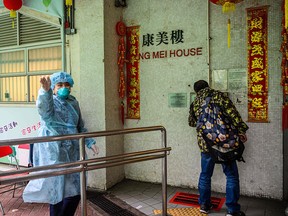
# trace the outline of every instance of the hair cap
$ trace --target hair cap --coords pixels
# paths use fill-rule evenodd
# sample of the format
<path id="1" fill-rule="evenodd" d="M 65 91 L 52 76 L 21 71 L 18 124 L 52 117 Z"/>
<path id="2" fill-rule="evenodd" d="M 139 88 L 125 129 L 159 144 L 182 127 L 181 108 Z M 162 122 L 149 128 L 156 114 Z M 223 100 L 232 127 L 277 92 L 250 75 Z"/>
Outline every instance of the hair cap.
<path id="1" fill-rule="evenodd" d="M 67 82 L 69 83 L 72 88 L 74 83 L 73 79 L 70 74 L 69 74 L 65 72 L 58 72 L 56 73 L 55 73 L 50 76 L 51 84 L 51 89 L 53 90 L 56 84 L 60 82 L 64 83 Z"/>

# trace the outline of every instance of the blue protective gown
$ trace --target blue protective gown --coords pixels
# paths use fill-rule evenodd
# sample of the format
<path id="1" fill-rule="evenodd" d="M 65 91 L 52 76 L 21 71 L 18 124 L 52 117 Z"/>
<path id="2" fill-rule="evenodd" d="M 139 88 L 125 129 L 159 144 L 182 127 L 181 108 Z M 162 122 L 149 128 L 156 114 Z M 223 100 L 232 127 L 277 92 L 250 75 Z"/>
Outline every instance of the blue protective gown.
<path id="1" fill-rule="evenodd" d="M 84 123 L 82 119 L 79 104 L 75 97 L 69 95 L 67 99 L 62 99 L 52 93 L 51 88 L 47 93 L 41 88 L 38 94 L 38 98 L 36 103 L 41 119 L 41 126 L 39 130 L 39 136 L 49 136 L 74 134 L 88 131 L 84 127 Z M 67 197 L 75 196 L 80 194 L 80 177 L 79 173 L 70 174 L 33 180 L 31 180 L 25 188 L 23 194 L 24 202 L 31 202 L 55 204 L 58 203 Z M 73 162 L 79 160 L 79 140 L 65 140 L 62 141 L 38 143 L 34 144 L 33 157 L 34 166 L 40 166 L 56 164 L 68 162 Z M 85 143 L 88 148 L 95 144 L 95 140 L 91 138 L 85 139 Z"/>

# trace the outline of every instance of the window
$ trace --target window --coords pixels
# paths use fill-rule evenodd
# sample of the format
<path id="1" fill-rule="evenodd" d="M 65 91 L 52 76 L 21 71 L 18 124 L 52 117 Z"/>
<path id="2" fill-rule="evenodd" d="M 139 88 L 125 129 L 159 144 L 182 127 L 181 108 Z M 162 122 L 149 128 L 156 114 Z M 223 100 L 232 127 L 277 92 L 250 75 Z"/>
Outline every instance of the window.
<path id="1" fill-rule="evenodd" d="M 54 46 L 56 47 L 36 48 L 26 49 L 10 52 L 6 52 L 0 53 L 0 90 L 1 94 L 0 101 L 5 102 L 31 102 L 35 101 L 39 87 L 40 87 L 39 82 L 40 77 L 44 75 L 48 75 L 54 72 L 62 70 L 62 59 L 61 46 Z"/>
<path id="2" fill-rule="evenodd" d="M 0 102 L 13 103 L 18 102 L 22 103 L 33 102 L 36 100 L 40 85 L 39 80 L 42 75 L 49 75 L 55 72 L 63 70 L 62 65 L 62 56 L 64 56 L 62 52 L 61 27 L 60 25 L 53 25 L 43 20 L 37 19 L 18 13 L 18 17 L 15 23 L 15 28 L 19 28 L 16 32 L 11 26 L 11 19 L 7 19 L 8 14 L 6 15 L 0 15 L 0 25 L 4 27 L 0 29 L 0 51 Z M 8 33 L 13 34 L 8 37 L 4 38 Z"/>

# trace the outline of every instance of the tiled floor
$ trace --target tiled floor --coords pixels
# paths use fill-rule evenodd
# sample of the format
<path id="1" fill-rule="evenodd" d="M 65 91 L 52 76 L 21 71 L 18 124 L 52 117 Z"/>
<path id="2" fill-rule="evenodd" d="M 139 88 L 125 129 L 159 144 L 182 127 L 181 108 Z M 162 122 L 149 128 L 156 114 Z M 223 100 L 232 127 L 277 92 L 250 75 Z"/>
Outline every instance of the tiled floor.
<path id="1" fill-rule="evenodd" d="M 130 180 L 125 180 L 111 188 L 108 192 L 120 199 L 147 215 L 154 215 L 153 210 L 158 209 L 162 210 L 162 192 L 161 185 L 134 181 Z M 49 206 L 46 204 L 34 204 L 24 203 L 21 196 L 23 188 L 18 190 L 17 191 L 15 196 L 13 199 L 11 192 L 3 194 L 1 194 L 0 200 L 5 209 L 6 216 L 49 216 Z M 241 196 L 240 201 L 243 210 L 247 216 L 284 216 L 285 214 L 286 203 L 281 201 L 256 198 L 252 198 Z M 168 186 L 168 201 L 174 196 L 176 192 L 180 192 L 197 193 L 197 191 L 189 189 Z M 88 202 L 87 215 L 90 216 L 100 216 L 99 212 L 94 209 L 92 204 Z M 226 211 L 225 204 L 219 212 L 214 211 L 210 213 L 211 216 L 224 216 Z M 168 203 L 168 208 L 190 208 L 187 206 Z M 81 216 L 80 208 L 79 207 L 75 216 Z M 212 194 L 216 197 L 223 197 L 223 194 Z"/>
<path id="2" fill-rule="evenodd" d="M 112 188 L 108 191 L 110 192 L 122 200 L 126 201 L 127 203 L 136 208 L 147 215 L 154 215 L 153 212 L 154 209 L 162 209 L 162 203 L 161 205 L 162 196 L 162 192 L 161 185 L 157 184 L 146 183 L 129 180 L 125 180 Z M 286 203 L 282 201 L 267 199 L 254 198 L 243 196 L 241 196 L 239 202 L 247 216 L 285 216 Z M 167 208 L 186 208 L 190 206 L 178 205 L 169 203 L 169 200 L 174 196 L 176 192 L 185 192 L 189 193 L 198 194 L 199 193 L 195 190 L 168 186 L 167 192 L 168 200 Z M 208 215 L 215 216 L 224 216 L 226 212 L 225 203 L 222 208 L 219 212 L 213 211 Z M 217 197 L 223 197 L 226 195 L 217 193 L 213 193 L 212 196 Z"/>
<path id="3" fill-rule="evenodd" d="M 141 182 L 130 180 L 124 180 L 107 191 L 110 194 L 124 201 L 128 204 L 146 215 L 154 215 L 153 210 L 162 210 L 162 188 L 160 184 L 156 184 Z M 0 200 L 5 209 L 6 216 L 49 216 L 49 206 L 46 204 L 34 204 L 24 203 L 22 199 L 22 195 L 23 187 L 17 190 L 14 199 L 11 192 L 0 194 Z M 285 216 L 285 209 L 288 203 L 282 201 L 241 196 L 240 201 L 243 210 L 247 216 Z M 176 192 L 184 192 L 198 194 L 196 190 L 185 188 L 174 187 L 168 186 L 167 191 L 167 199 L 168 203 L 167 205 L 168 209 L 181 208 L 192 208 L 188 206 L 169 203 L 169 200 L 174 196 Z M 103 215 L 107 216 L 107 214 L 100 214 L 89 201 L 88 203 L 87 210 L 87 216 L 101 216 Z M 226 211 L 225 204 L 220 211 L 213 211 L 208 215 L 215 216 L 224 216 Z M 224 194 L 214 193 L 211 196 L 218 197 L 224 197 Z M 76 216 L 80 216 L 81 214 L 79 206 L 76 215 Z M 0 210 L 0 216 L 2 214 Z"/>

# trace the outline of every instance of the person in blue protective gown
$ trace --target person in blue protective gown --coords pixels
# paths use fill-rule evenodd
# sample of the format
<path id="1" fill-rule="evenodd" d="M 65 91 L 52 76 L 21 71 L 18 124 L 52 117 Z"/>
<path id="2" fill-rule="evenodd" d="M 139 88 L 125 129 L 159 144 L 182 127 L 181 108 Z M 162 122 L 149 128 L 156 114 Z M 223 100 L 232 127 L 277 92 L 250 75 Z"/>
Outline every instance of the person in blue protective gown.
<path id="1" fill-rule="evenodd" d="M 41 88 L 39 89 L 38 98 L 36 104 L 41 120 L 41 126 L 39 129 L 39 136 L 51 136 L 73 134 L 87 132 L 81 114 L 79 104 L 75 97 L 69 94 L 74 83 L 72 78 L 68 73 L 62 72 L 51 74 L 51 77 L 45 76 L 40 78 Z M 80 177 L 79 173 L 74 173 L 58 176 L 31 180 L 25 188 L 23 194 L 24 202 L 50 203 L 50 216 L 73 216 L 76 210 L 80 200 Z M 79 159 L 79 140 L 64 140 L 62 141 L 48 142 L 38 143 L 34 144 L 33 155 L 33 167 L 78 161 Z M 99 153 L 99 148 L 95 145 L 96 141 L 90 137 L 84 140 L 86 145 L 89 149 L 92 149 L 95 154 Z"/>

